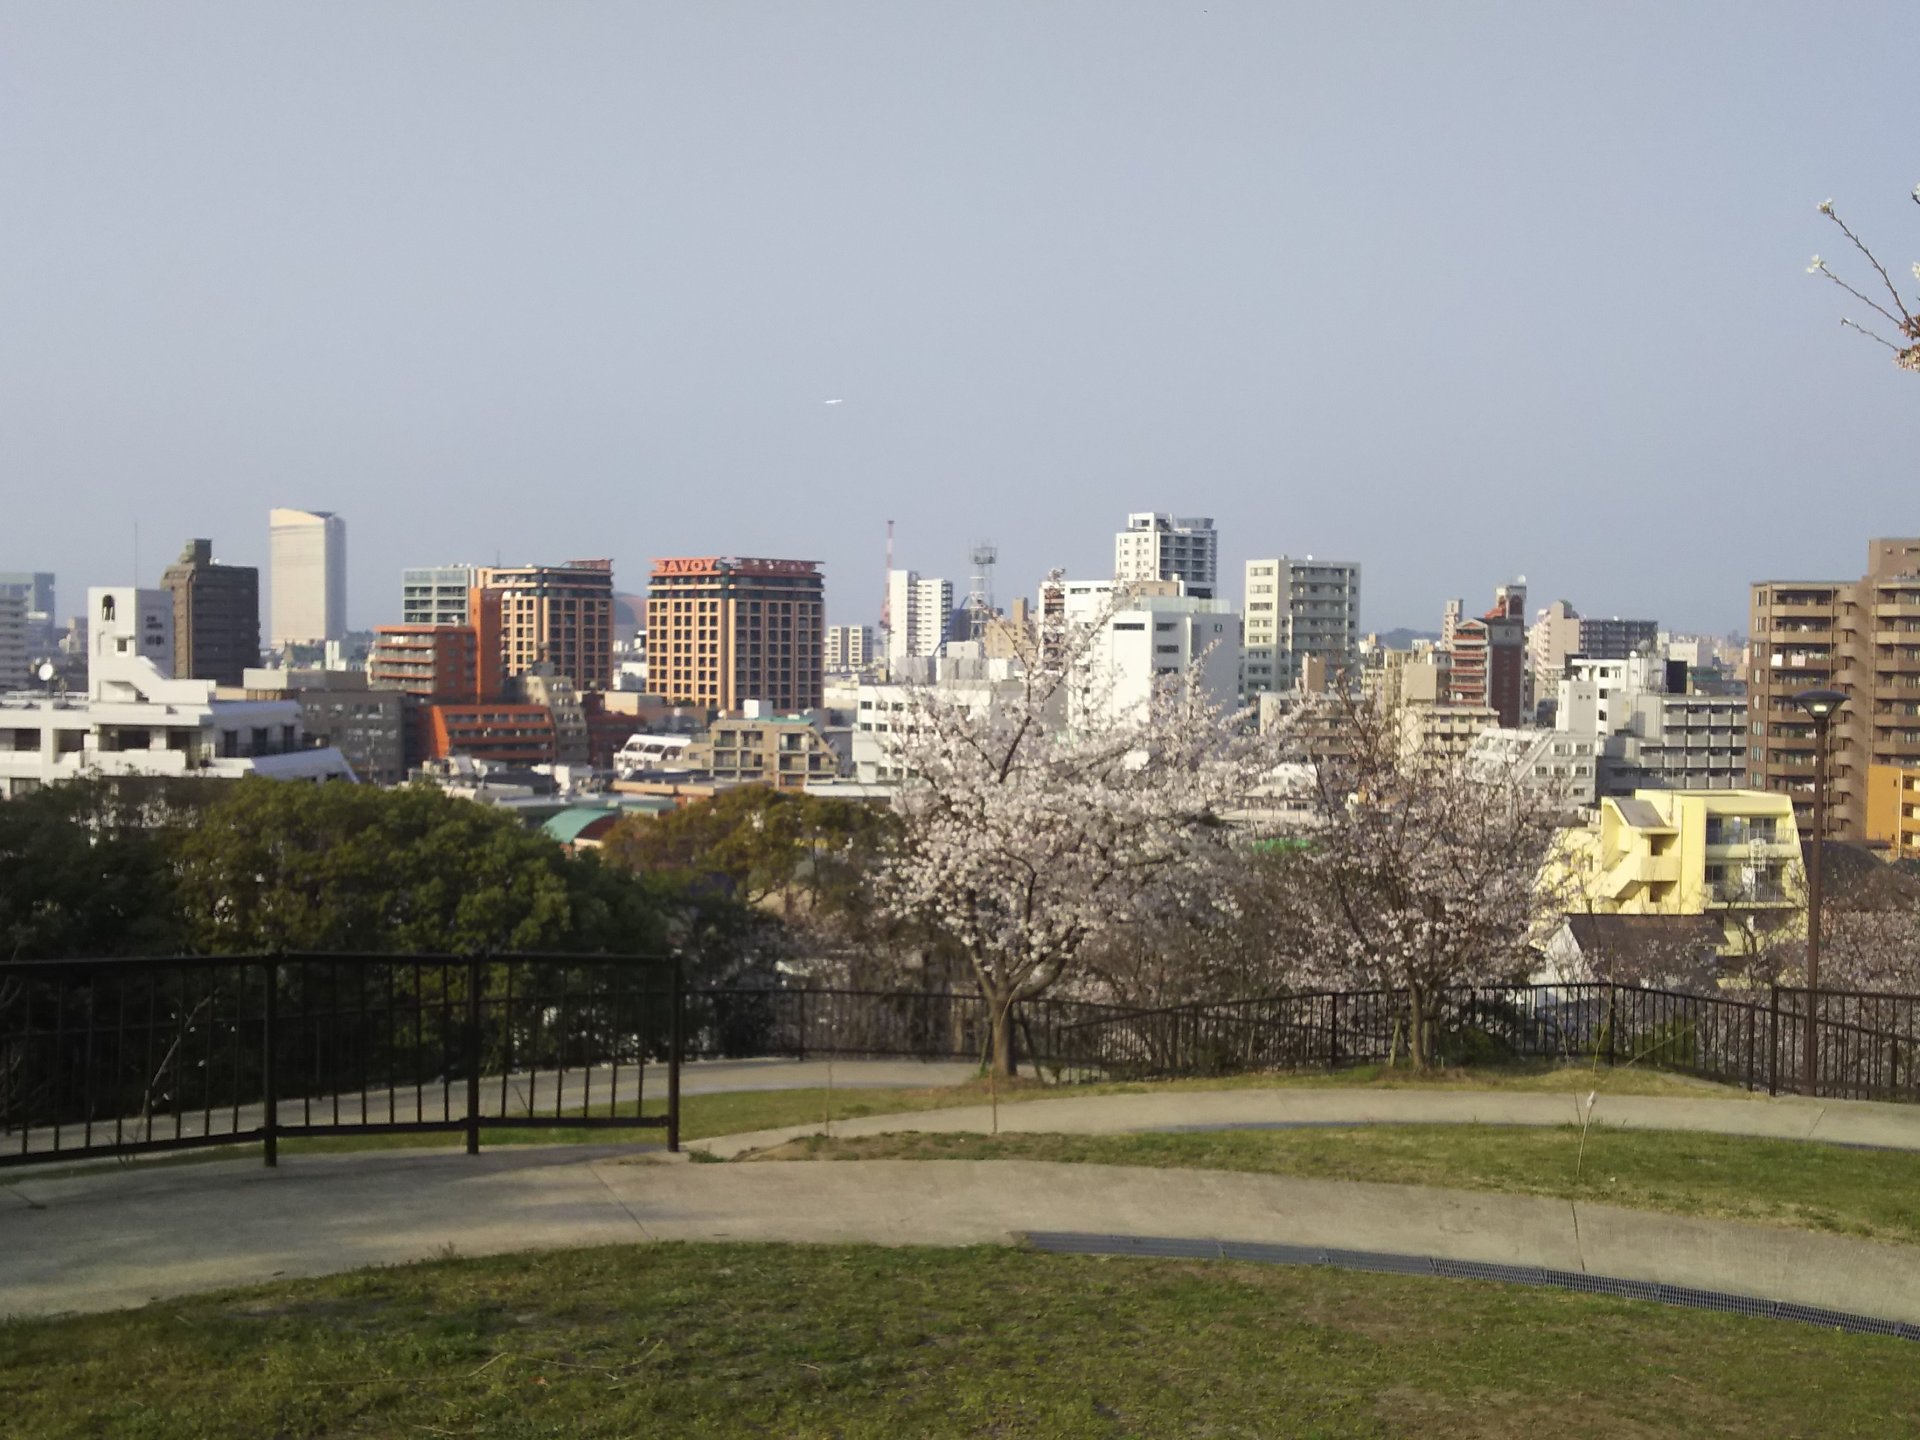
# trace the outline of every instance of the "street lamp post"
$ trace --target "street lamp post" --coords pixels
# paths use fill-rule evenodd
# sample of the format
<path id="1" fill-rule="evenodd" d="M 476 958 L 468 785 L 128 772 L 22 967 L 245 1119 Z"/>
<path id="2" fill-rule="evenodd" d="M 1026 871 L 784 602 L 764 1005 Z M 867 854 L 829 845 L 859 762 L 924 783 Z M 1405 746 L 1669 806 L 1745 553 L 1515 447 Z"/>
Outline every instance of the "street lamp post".
<path id="1" fill-rule="evenodd" d="M 1826 787 L 1828 734 L 1832 718 L 1848 698 L 1845 692 L 1832 689 L 1812 689 L 1795 695 L 1794 701 L 1813 720 L 1815 735 L 1815 766 L 1813 820 L 1813 841 L 1808 866 L 1807 961 L 1805 983 L 1807 994 L 1805 1025 L 1803 1087 L 1808 1095 L 1816 1093 L 1817 1069 L 1817 1005 L 1823 910 L 1822 859 L 1826 826 Z"/>

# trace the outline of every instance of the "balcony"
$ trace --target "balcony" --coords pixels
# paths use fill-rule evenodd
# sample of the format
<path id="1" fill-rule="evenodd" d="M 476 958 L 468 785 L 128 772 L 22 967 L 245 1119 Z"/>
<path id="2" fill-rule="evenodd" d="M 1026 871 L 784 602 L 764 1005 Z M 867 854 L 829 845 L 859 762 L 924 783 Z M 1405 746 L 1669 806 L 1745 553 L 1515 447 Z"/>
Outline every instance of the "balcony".
<path id="1" fill-rule="evenodd" d="M 1600 880 L 1600 891 L 1604 898 L 1615 899 L 1636 885 L 1644 886 L 1662 883 L 1677 883 L 1679 876 L 1679 858 L 1677 854 L 1654 855 L 1643 851 L 1630 851 L 1605 871 Z"/>
<path id="2" fill-rule="evenodd" d="M 1837 608 L 1837 596 L 1821 599 L 1799 599 L 1793 600 L 1775 599 L 1766 604 L 1755 607 L 1758 616 L 1782 616 L 1787 617 L 1829 615 Z"/>

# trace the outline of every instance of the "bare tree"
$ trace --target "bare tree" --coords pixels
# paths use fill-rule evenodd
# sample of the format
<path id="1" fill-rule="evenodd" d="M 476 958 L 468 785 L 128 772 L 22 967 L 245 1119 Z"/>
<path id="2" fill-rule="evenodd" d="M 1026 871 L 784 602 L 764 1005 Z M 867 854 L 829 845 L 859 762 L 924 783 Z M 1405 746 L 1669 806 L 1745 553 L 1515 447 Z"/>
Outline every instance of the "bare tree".
<path id="1" fill-rule="evenodd" d="M 1271 766 L 1272 744 L 1207 698 L 1199 666 L 1158 678 L 1144 710 L 1098 704 L 1104 677 L 1095 657 L 1104 618 L 1076 623 L 1052 614 L 1021 645 L 1019 685 L 985 703 L 931 686 L 909 687 L 910 703 L 891 739 L 894 762 L 904 776 L 895 809 L 899 823 L 881 862 L 879 890 L 885 907 L 963 955 L 990 1010 L 993 1066 L 998 1074 L 1013 1074 L 1010 1017 L 1015 1004 L 1077 986 L 1086 994 L 1094 949 L 1131 928 L 1201 904 L 1231 843 L 1220 818 Z"/>
<path id="2" fill-rule="evenodd" d="M 1123 928 L 1098 935 L 1087 947 L 1084 970 L 1106 999 L 1134 1009 L 1154 1009 L 1196 1001 L 1221 1002 L 1270 996 L 1294 987 L 1309 970 L 1301 958 L 1309 952 L 1311 933 L 1301 922 L 1297 854 L 1266 851 L 1238 843 L 1217 850 L 1217 862 L 1205 886 L 1195 888 L 1186 903 L 1170 903 Z"/>
<path id="3" fill-rule="evenodd" d="M 1852 846 L 1828 841 L 1823 858 L 1833 875 L 1823 890 L 1820 979 L 1822 989 L 1909 994 L 1920 993 L 1920 878 Z M 1805 929 L 1776 945 L 1776 974 L 1795 984 L 1805 984 L 1807 966 Z"/>
<path id="4" fill-rule="evenodd" d="M 1306 884 L 1301 896 L 1326 984 L 1390 988 L 1405 995 L 1409 1054 L 1416 1066 L 1432 1064 L 1439 992 L 1450 986 L 1505 983 L 1523 979 L 1534 958 L 1531 942 L 1539 916 L 1561 906 L 1541 889 L 1540 876 L 1557 827 L 1553 813 L 1517 773 L 1468 767 L 1459 760 L 1404 750 L 1393 719 L 1341 698 L 1352 747 L 1315 760 L 1318 824 L 1299 870 Z"/>
<path id="5" fill-rule="evenodd" d="M 1848 317 L 1840 323 L 1861 333 L 1892 351 L 1895 365 L 1905 370 L 1920 372 L 1920 318 L 1915 318 L 1920 302 L 1910 307 L 1883 264 L 1836 212 L 1831 198 L 1819 204 L 1818 210 L 1832 222 L 1877 275 L 1878 285 L 1868 282 L 1868 290 L 1885 290 L 1889 304 L 1883 304 L 1836 274 L 1819 254 L 1813 256 L 1807 273 L 1825 276 L 1889 325 L 1900 338 L 1894 341 Z M 1920 186 L 1916 186 L 1910 198 L 1920 205 Z M 1920 281 L 1920 262 L 1913 266 L 1914 277 Z"/>

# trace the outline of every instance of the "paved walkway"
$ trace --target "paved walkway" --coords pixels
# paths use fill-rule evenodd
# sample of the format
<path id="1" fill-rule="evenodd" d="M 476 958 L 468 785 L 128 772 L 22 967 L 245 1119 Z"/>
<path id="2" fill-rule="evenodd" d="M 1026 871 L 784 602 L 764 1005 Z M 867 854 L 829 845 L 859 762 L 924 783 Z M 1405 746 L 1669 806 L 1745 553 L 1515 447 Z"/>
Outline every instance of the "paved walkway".
<path id="1" fill-rule="evenodd" d="M 288 1159 L 270 1171 L 254 1157 L 179 1167 L 139 1166 L 23 1178 L 0 1189 L 0 1315 L 111 1309 L 193 1291 L 437 1257 L 656 1240 L 758 1240 L 950 1245 L 1010 1242 L 1029 1231 L 1075 1231 L 1323 1246 L 1556 1268 L 1757 1296 L 1920 1323 L 1920 1248 L 1529 1197 L 1230 1173 L 1024 1162 L 806 1162 L 732 1166 L 696 1165 L 629 1147 L 531 1147 L 479 1155 L 389 1151 Z M 1342 1121 L 1567 1124 L 1576 1117 L 1567 1097 L 1505 1093 L 1305 1089 L 1168 1093 L 1016 1102 L 1000 1107 L 1001 1129 L 1081 1132 Z M 1898 1107 L 1814 1102 L 1601 1096 L 1593 1123 L 1833 1140 L 1920 1149 L 1920 1113 Z M 979 1128 L 989 1120 L 985 1106 L 841 1122 L 836 1134 Z M 797 1132 L 703 1142 L 723 1153 Z"/>
<path id="2" fill-rule="evenodd" d="M 1279 1087 L 1274 1088 L 1072 1097 L 1004 1103 L 998 1109 L 998 1130 L 1007 1133 L 1108 1133 L 1321 1124 L 1408 1124 L 1463 1123 L 1539 1126 L 1576 1125 L 1586 1111 L 1586 1094 Z M 1590 1111 L 1593 1126 L 1707 1132 L 1763 1138 L 1810 1140 L 1920 1151 L 1920 1106 L 1799 1099 L 1616 1096 L 1598 1093 Z M 834 1123 L 833 1135 L 849 1137 L 897 1132 L 987 1133 L 995 1123 L 990 1106 L 968 1106 L 899 1115 L 876 1115 Z M 727 1158 L 821 1131 L 818 1123 L 692 1142 L 689 1147 Z"/>
<path id="3" fill-rule="evenodd" d="M 956 1245 L 1008 1243 L 1028 1231 L 1078 1231 L 1324 1246 L 1556 1268 L 1757 1296 L 1920 1323 L 1920 1248 L 1518 1196 L 1218 1172 L 1024 1162 L 813 1162 L 728 1166 L 676 1163 L 613 1152 L 533 1148 L 480 1155 L 378 1153 L 298 1159 L 275 1171 L 241 1161 L 37 1181 L 0 1192 L 0 1314 L 108 1310 L 193 1291 L 445 1256 L 649 1241 L 710 1240 Z"/>

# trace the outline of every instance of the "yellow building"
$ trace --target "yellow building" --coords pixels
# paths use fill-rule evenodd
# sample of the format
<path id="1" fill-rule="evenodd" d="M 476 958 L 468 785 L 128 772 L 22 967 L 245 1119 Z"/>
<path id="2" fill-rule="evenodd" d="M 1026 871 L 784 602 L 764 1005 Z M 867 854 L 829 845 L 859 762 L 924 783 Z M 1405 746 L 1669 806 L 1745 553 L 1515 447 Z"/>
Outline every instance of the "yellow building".
<path id="1" fill-rule="evenodd" d="M 1866 833 L 1869 841 L 1884 842 L 1890 847 L 1890 858 L 1897 859 L 1920 854 L 1920 770 L 1891 764 L 1872 764 L 1869 768 L 1866 806 L 1867 814 Z"/>
<path id="2" fill-rule="evenodd" d="M 1588 826 L 1565 831 L 1541 881 L 1559 910 L 1570 913 L 1649 915 L 1711 915 L 1721 918 L 1724 940 L 1719 952 L 1726 957 L 1754 951 L 1757 942 L 1803 924 L 1804 893 L 1799 842 L 1790 795 L 1750 790 L 1694 791 L 1648 789 L 1627 798 L 1602 798 L 1597 818 Z"/>

